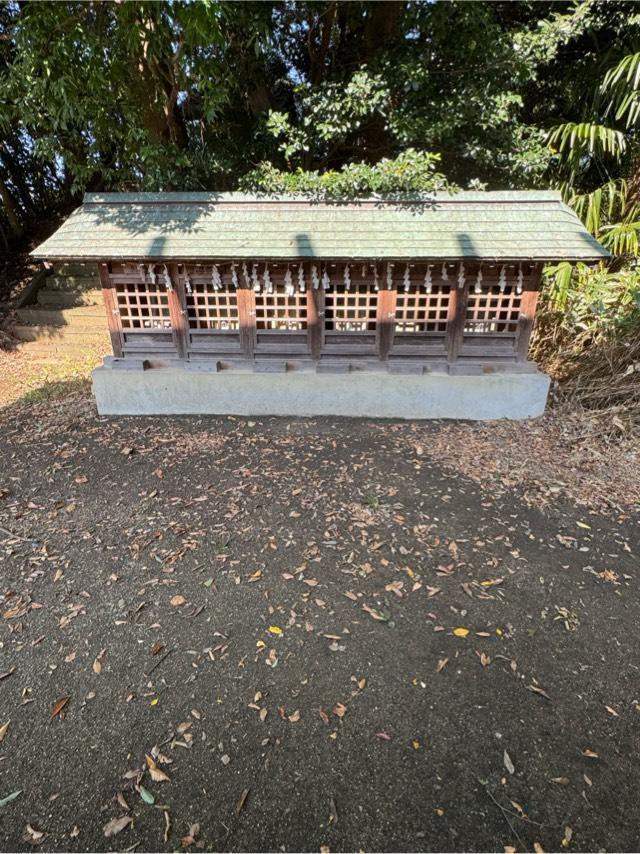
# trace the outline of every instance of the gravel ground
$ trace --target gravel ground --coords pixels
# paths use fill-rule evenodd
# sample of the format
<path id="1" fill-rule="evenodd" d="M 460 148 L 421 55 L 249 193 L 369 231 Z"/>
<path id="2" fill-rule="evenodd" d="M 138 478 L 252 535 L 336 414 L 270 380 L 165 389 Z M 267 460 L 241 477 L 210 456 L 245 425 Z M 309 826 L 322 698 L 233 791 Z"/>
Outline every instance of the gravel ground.
<path id="1" fill-rule="evenodd" d="M 2 850 L 444 851 L 637 851 L 638 738 L 640 731 L 638 560 L 638 517 L 620 496 L 604 504 L 565 486 L 573 477 L 558 453 L 557 471 L 508 465 L 533 427 L 495 428 L 505 446 L 503 458 L 489 427 L 318 419 L 98 419 L 84 389 L 51 399 L 6 407 L 0 419 L 3 439 L 0 454 L 0 840 Z M 484 476 L 474 476 L 473 460 L 483 460 Z"/>

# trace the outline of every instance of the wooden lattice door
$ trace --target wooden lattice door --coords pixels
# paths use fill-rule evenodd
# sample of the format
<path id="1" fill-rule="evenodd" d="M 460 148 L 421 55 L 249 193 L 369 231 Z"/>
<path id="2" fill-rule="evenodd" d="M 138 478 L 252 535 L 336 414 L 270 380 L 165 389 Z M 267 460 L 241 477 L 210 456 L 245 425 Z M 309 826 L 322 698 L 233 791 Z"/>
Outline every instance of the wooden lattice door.
<path id="1" fill-rule="evenodd" d="M 394 333 L 390 357 L 444 358 L 447 353 L 447 330 L 451 284 L 434 273 L 427 286 L 424 281 L 426 268 L 417 267 L 411 269 L 406 281 L 400 281 L 396 285 Z"/>
<path id="2" fill-rule="evenodd" d="M 479 360 L 486 359 L 496 360 L 517 359 L 517 344 L 522 296 L 522 284 L 518 284 L 516 271 L 512 268 L 501 278 L 496 267 L 484 272 L 483 279 L 480 285 L 469 282 L 461 349 L 458 358 Z"/>
<path id="3" fill-rule="evenodd" d="M 111 292 L 109 304 L 113 306 L 110 310 L 118 316 L 118 321 L 122 355 L 144 358 L 163 357 L 168 358 L 177 355 L 178 349 L 172 321 L 170 304 L 171 292 L 162 273 L 157 275 L 148 266 L 122 263 L 112 265 L 109 271 L 101 270 L 101 276 Z"/>
<path id="4" fill-rule="evenodd" d="M 330 285 L 328 289 L 321 292 L 324 316 L 322 353 L 328 355 L 353 356 L 361 355 L 376 356 L 378 352 L 377 341 L 377 327 L 378 293 L 375 289 L 373 280 L 355 275 L 348 288 L 344 283 Z"/>
<path id="5" fill-rule="evenodd" d="M 255 355 L 307 355 L 310 351 L 308 328 L 308 295 L 297 290 L 292 293 L 288 292 L 283 280 L 283 275 L 274 270 L 271 275 L 271 286 L 253 295 L 255 315 Z"/>
<path id="6" fill-rule="evenodd" d="M 187 347 L 190 358 L 198 359 L 229 355 L 241 355 L 243 350 L 242 343 L 239 303 L 242 298 L 241 289 L 234 286 L 231 265 L 222 265 L 215 267 L 219 278 L 215 287 L 211 266 L 181 265 L 179 269 L 179 280 L 186 307 L 188 324 Z"/>

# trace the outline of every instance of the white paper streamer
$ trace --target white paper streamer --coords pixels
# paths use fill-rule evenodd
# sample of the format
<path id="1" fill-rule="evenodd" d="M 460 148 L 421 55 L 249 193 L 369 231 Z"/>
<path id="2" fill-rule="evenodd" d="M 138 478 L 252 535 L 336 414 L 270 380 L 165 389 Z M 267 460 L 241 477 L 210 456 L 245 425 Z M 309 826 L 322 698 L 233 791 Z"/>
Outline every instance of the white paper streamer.
<path id="1" fill-rule="evenodd" d="M 441 274 L 441 279 L 444 281 L 448 281 L 448 275 L 447 268 L 446 264 L 442 263 Z"/>
<path id="2" fill-rule="evenodd" d="M 284 277 L 285 294 L 288 296 L 292 296 L 295 292 L 295 288 L 293 282 L 292 274 L 289 265 L 287 266 Z"/>
<path id="3" fill-rule="evenodd" d="M 504 293 L 507 282 L 506 277 L 506 269 L 504 265 L 503 265 L 500 270 L 498 282 L 501 294 Z"/>
<path id="4" fill-rule="evenodd" d="M 346 290 L 350 290 L 351 285 L 350 266 L 349 264 L 346 264 L 344 270 L 344 285 Z"/>
<path id="5" fill-rule="evenodd" d="M 428 264 L 424 279 L 424 285 L 426 293 L 430 294 L 432 291 L 432 283 L 433 285 L 432 279 L 431 266 Z"/>
<path id="6" fill-rule="evenodd" d="M 477 295 L 481 293 L 483 277 L 482 270 L 480 267 L 478 271 L 475 284 L 474 291 Z"/>
<path id="7" fill-rule="evenodd" d="M 319 286 L 320 282 L 318 275 L 317 267 L 313 264 L 311 270 L 311 275 L 313 288 L 317 290 Z"/>
<path id="8" fill-rule="evenodd" d="M 465 272 L 464 263 L 460 261 L 457 280 L 457 285 L 459 289 L 464 288 L 465 282 Z"/>
<path id="9" fill-rule="evenodd" d="M 258 263 L 252 264 L 251 277 L 254 292 L 259 293 L 261 289 L 260 281 L 258 275 Z"/>
<path id="10" fill-rule="evenodd" d="M 411 280 L 409 264 L 406 264 L 403 276 L 404 291 L 405 293 L 409 292 L 411 284 Z"/>
<path id="11" fill-rule="evenodd" d="M 306 285 L 304 275 L 304 271 L 303 264 L 299 262 L 298 269 L 298 286 L 301 293 L 305 293 L 306 289 Z"/>

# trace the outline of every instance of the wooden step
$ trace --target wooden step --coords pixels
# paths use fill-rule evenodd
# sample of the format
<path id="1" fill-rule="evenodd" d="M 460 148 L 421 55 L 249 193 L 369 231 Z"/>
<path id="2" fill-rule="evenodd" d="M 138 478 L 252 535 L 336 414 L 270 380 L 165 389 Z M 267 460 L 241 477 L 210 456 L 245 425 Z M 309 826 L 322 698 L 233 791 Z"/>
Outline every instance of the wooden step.
<path id="1" fill-rule="evenodd" d="M 38 308 L 19 309 L 16 313 L 18 319 L 22 324 L 40 327 L 68 328 L 72 327 L 80 329 L 107 329 L 107 320 L 102 306 L 82 306 L 77 308 L 59 309 L 61 310 Z"/>
<path id="2" fill-rule="evenodd" d="M 38 292 L 37 301 L 39 305 L 49 308 L 58 308 L 63 309 L 84 306 L 100 306 L 104 313 L 104 302 L 102 290 L 97 289 L 84 291 L 78 290 L 72 290 L 52 289 L 44 288 Z"/>

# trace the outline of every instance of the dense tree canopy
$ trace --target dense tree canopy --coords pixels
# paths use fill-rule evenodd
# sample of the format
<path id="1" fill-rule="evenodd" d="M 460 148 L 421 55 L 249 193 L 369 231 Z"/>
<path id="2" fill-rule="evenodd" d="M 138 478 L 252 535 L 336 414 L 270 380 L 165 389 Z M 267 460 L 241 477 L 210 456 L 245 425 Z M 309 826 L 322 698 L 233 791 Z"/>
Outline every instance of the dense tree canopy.
<path id="1" fill-rule="evenodd" d="M 634 3 L 558 2 L 259 2 L 42 2 L 10 2 L 0 5 L 0 245 L 6 247 L 41 217 L 71 207 L 83 189 L 232 189 L 238 187 L 351 193 L 451 186 L 501 188 L 570 185 L 574 192 L 589 193 L 611 179 L 633 179 L 635 127 L 601 95 L 604 75 L 634 51 L 640 31 L 640 11 Z M 606 125 L 625 142 L 625 157 L 603 147 L 579 148 L 567 128 L 587 122 Z"/>

